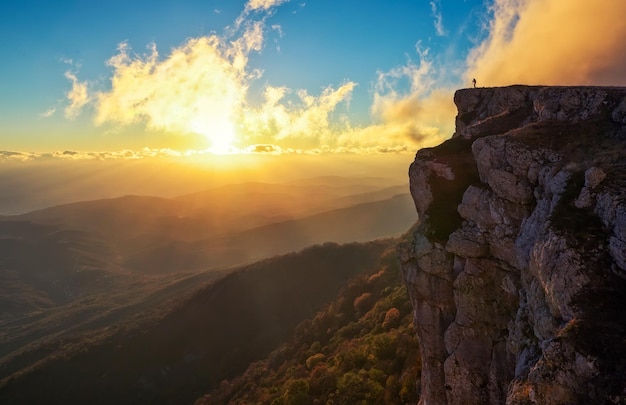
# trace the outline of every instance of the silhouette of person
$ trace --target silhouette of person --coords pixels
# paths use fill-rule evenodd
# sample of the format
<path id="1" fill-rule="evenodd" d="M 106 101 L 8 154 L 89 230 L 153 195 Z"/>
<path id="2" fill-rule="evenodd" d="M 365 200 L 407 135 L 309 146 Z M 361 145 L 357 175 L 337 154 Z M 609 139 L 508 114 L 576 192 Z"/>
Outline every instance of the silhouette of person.
<path id="1" fill-rule="evenodd" d="M 477 79 L 473 78 L 472 83 L 473 83 L 473 87 L 476 88 L 476 80 Z"/>

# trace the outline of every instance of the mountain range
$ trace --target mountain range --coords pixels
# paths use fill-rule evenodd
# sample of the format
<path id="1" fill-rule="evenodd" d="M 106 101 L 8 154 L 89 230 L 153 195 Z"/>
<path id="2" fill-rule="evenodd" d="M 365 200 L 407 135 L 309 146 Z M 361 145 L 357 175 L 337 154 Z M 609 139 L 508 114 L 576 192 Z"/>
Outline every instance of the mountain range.
<path id="1" fill-rule="evenodd" d="M 0 361 L 0 402 L 16 404 L 107 403 L 118 404 L 157 403 L 190 403 L 203 394 L 218 387 L 221 381 L 243 372 L 251 362 L 261 359 L 290 336 L 297 325 L 324 308 L 352 278 L 360 274 L 372 275 L 390 256 L 382 254 L 395 244 L 393 239 L 382 239 L 364 244 L 323 244 L 285 255 L 268 259 L 232 270 L 222 278 L 185 292 L 171 283 L 170 299 L 152 299 L 148 306 L 132 313 L 96 319 L 74 326 L 72 333 L 65 333 L 48 325 L 46 330 L 49 334 L 4 355 Z M 3 337 L 3 347 L 13 342 L 8 334 Z M 163 295 L 161 289 L 152 295 Z M 142 297 L 144 305 L 149 297 Z"/>
<path id="2" fill-rule="evenodd" d="M 395 243 L 390 237 L 399 235 L 417 215 L 406 185 L 390 185 L 383 179 L 328 176 L 281 184 L 257 183 L 232 184 L 176 197 L 129 196 L 64 204 L 0 219 L 0 403 L 154 403 L 189 402 L 217 387 L 220 381 L 244 371 L 252 361 L 259 360 L 290 336 L 298 324 L 324 307 L 354 276 L 375 270 L 381 253 Z"/>
<path id="3" fill-rule="evenodd" d="M 402 233 L 405 221 L 415 217 L 413 205 L 404 185 L 389 186 L 377 178 L 360 178 L 322 177 L 291 184 L 246 183 L 229 185 L 170 199 L 145 196 L 129 196 L 60 205 L 19 215 L 2 217 L 0 223 L 0 277 L 5 294 L 0 301 L 0 316 L 9 316 L 65 303 L 143 276 L 168 275 L 219 269 L 298 250 L 318 243 L 364 241 Z"/>

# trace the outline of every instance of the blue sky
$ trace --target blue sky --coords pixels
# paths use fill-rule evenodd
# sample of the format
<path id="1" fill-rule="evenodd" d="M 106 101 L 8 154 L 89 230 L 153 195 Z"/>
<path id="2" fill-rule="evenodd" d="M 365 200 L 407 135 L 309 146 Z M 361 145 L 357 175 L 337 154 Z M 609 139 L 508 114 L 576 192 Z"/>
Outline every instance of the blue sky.
<path id="1" fill-rule="evenodd" d="M 174 150 L 213 148 L 216 152 L 254 150 L 255 145 L 268 145 L 273 151 L 354 151 L 391 150 L 413 152 L 417 147 L 433 145 L 452 135 L 454 113 L 452 93 L 476 75 L 480 85 L 533 84 L 594 84 L 625 85 L 623 46 L 626 35 L 623 19 L 626 3 L 622 0 L 523 0 L 346 1 L 328 0 L 289 1 L 278 0 L 152 1 L 4 1 L 0 5 L 0 137 L 0 150 L 29 152 L 134 150 L 168 148 Z M 199 70 L 207 76 L 195 83 Z M 112 78 L 119 78 L 117 87 L 112 86 Z"/>

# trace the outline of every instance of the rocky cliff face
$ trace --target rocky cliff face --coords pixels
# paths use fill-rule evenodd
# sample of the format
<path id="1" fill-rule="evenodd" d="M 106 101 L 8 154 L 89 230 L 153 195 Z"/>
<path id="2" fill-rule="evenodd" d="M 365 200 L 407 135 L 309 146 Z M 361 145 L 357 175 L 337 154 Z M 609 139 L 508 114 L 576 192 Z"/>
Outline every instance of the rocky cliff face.
<path id="1" fill-rule="evenodd" d="M 555 404 L 626 403 L 626 88 L 592 87 L 543 87 L 513 86 L 501 88 L 463 89 L 454 94 L 458 112 L 454 137 L 435 148 L 419 150 L 409 170 L 411 192 L 421 219 L 399 248 L 405 282 L 413 303 L 417 333 L 422 349 L 421 404 Z"/>

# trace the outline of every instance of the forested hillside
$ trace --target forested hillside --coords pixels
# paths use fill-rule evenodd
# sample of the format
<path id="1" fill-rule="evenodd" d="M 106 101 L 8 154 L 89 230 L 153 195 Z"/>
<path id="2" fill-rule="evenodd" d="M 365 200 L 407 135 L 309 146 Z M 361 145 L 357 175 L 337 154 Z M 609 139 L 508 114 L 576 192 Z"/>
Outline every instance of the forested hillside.
<path id="1" fill-rule="evenodd" d="M 311 405 L 316 404 L 416 404 L 418 397 L 418 388 L 415 381 L 419 381 L 421 363 L 412 322 L 411 307 L 405 288 L 401 281 L 395 251 L 389 250 L 382 255 L 378 271 L 372 274 L 361 274 L 351 281 L 330 305 L 310 319 L 304 321 L 298 325 L 291 340 L 274 351 L 264 360 L 252 364 L 242 376 L 230 380 L 223 380 L 218 389 L 198 399 L 195 405 L 232 404 Z"/>

